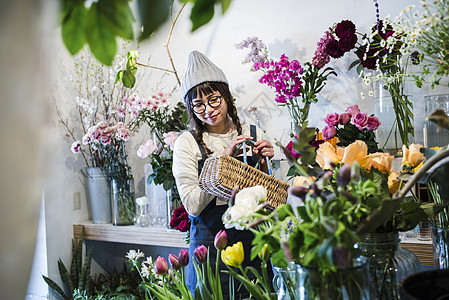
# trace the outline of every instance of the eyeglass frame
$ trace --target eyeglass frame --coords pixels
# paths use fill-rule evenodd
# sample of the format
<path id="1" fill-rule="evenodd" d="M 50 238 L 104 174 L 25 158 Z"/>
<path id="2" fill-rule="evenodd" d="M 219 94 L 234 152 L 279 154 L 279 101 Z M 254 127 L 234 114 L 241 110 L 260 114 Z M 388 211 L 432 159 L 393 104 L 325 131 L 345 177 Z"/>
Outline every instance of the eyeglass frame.
<path id="1" fill-rule="evenodd" d="M 217 96 L 214 96 L 210 99 L 207 100 L 207 105 L 211 107 L 212 108 L 217 108 L 221 106 L 223 100 L 223 96 L 221 95 Z M 200 112 L 197 112 L 195 107 L 196 106 L 192 104 L 191 107 L 192 111 L 196 114 L 200 115 L 204 113 L 206 110 L 206 103 L 202 102 L 203 103 L 197 104 L 199 109 L 200 105 L 199 107 L 200 104 L 203 108 L 204 109 Z M 211 105 L 210 101 L 213 100 L 217 99 L 218 98 L 220 99 L 218 105 Z"/>

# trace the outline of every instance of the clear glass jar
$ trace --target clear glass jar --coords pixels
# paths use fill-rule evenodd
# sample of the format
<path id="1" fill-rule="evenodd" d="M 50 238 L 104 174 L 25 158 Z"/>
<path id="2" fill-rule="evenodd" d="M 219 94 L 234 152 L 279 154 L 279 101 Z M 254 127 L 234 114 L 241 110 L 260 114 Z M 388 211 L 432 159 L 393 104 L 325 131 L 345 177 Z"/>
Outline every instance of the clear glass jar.
<path id="1" fill-rule="evenodd" d="M 424 126 L 424 130 L 423 134 L 425 147 L 441 147 L 449 144 L 449 131 L 445 130 L 438 130 L 437 126 L 438 125 L 430 121 L 427 121 Z M 438 95 L 431 95 L 425 96 L 425 115 L 426 117 L 432 113 L 439 109 L 444 111 L 449 115 L 449 94 L 442 94 Z"/>
<path id="2" fill-rule="evenodd" d="M 274 276 L 272 282 L 273 288 L 276 294 L 278 300 L 294 300 L 299 299 L 298 290 L 299 292 L 299 281 L 297 277 L 298 276 L 297 267 L 295 264 L 287 268 L 281 268 L 273 265 L 273 270 Z"/>
<path id="3" fill-rule="evenodd" d="M 363 241 L 359 242 L 357 246 L 360 251 L 360 254 L 367 257 L 368 261 L 370 276 L 370 299 L 399 299 L 398 284 L 403 278 L 420 270 L 420 262 L 414 253 L 407 249 L 401 247 L 398 232 L 390 232 L 388 233 L 371 233 L 366 236 Z"/>
<path id="4" fill-rule="evenodd" d="M 149 205 L 137 205 L 136 220 L 136 225 L 140 226 L 141 227 L 147 227 L 151 225 L 151 218 L 149 214 Z"/>
<path id="5" fill-rule="evenodd" d="M 119 178 L 120 179 L 112 179 L 111 184 L 111 197 L 112 219 L 112 225 L 133 225 L 135 220 L 135 202 L 134 198 L 135 194 L 134 187 L 134 178 L 123 179 Z"/>
<path id="6" fill-rule="evenodd" d="M 445 228 L 438 227 L 432 226 L 433 246 L 433 253 L 434 265 L 435 269 L 449 269 L 449 229 Z"/>

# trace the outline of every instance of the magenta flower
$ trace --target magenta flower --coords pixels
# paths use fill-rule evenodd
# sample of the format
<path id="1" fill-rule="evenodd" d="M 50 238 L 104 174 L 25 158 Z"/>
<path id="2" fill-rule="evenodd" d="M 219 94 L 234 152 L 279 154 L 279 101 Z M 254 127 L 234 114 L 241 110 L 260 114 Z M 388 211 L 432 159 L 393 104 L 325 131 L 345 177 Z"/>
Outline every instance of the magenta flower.
<path id="1" fill-rule="evenodd" d="M 184 267 L 188 265 L 189 261 L 189 257 L 188 250 L 186 249 L 181 249 L 179 255 L 179 263 L 181 267 Z"/>
<path id="2" fill-rule="evenodd" d="M 351 118 L 351 115 L 345 112 L 345 113 L 340 114 L 340 125 L 345 125 L 350 122 Z"/>
<path id="3" fill-rule="evenodd" d="M 340 115 L 337 113 L 330 113 L 325 117 L 324 122 L 329 126 L 335 126 L 339 124 L 340 122 Z"/>
<path id="4" fill-rule="evenodd" d="M 372 131 L 376 130 L 381 124 L 381 123 L 378 119 L 378 118 L 373 116 L 369 116 L 367 122 L 367 124 L 366 129 Z"/>
<path id="5" fill-rule="evenodd" d="M 71 151 L 74 153 L 78 153 L 80 151 L 81 147 L 81 143 L 78 139 L 77 141 L 73 142 L 71 146 Z"/>
<path id="6" fill-rule="evenodd" d="M 228 239 L 227 240 L 227 235 L 225 230 L 220 230 L 216 235 L 214 241 L 214 245 L 217 250 L 223 250 L 226 248 Z"/>
<path id="7" fill-rule="evenodd" d="M 207 249 L 204 245 L 200 245 L 199 247 L 198 245 L 194 251 L 194 255 L 200 264 L 203 264 L 207 262 L 207 254 L 208 250 Z"/>
<path id="8" fill-rule="evenodd" d="M 332 138 L 336 135 L 337 131 L 335 127 L 331 126 L 327 126 L 322 130 L 323 138 L 324 140 L 328 140 Z"/>
<path id="9" fill-rule="evenodd" d="M 367 114 L 362 112 L 357 112 L 359 113 L 354 114 L 351 119 L 352 123 L 359 129 L 361 130 L 365 129 L 368 124 L 368 116 Z"/>
<path id="10" fill-rule="evenodd" d="M 299 153 L 293 149 L 293 143 L 291 140 L 286 147 L 286 148 L 291 154 L 294 158 L 298 158 L 300 157 L 300 153 Z"/>
<path id="11" fill-rule="evenodd" d="M 359 105 L 353 105 L 351 106 L 346 109 L 346 113 L 348 113 L 351 117 L 355 114 L 359 112 L 360 112 L 360 110 L 358 106 Z"/>
<path id="12" fill-rule="evenodd" d="M 317 48 L 315 52 L 314 56 L 312 60 L 312 65 L 317 67 L 320 68 L 324 67 L 330 60 L 330 56 L 327 52 L 326 50 L 327 48 L 327 44 L 329 40 L 333 39 L 330 29 L 326 31 L 324 35 L 317 44 Z"/>
<path id="13" fill-rule="evenodd" d="M 163 257 L 159 256 L 158 257 L 155 262 L 155 269 L 156 273 L 160 275 L 164 275 L 167 274 L 168 270 L 168 266 L 167 262 Z"/>
<path id="14" fill-rule="evenodd" d="M 173 254 L 169 254 L 169 261 L 173 269 L 178 270 L 181 268 L 181 265 L 180 265 L 178 257 L 177 257 L 174 255 Z"/>

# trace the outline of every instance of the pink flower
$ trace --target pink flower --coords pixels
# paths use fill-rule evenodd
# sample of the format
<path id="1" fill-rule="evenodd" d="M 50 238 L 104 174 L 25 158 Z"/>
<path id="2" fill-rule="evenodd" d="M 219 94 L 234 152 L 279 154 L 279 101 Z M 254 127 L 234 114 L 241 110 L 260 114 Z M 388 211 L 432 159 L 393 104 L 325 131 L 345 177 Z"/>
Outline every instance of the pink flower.
<path id="1" fill-rule="evenodd" d="M 207 249 L 204 245 L 200 245 L 199 247 L 198 245 L 194 251 L 194 255 L 200 264 L 203 264 L 207 262 L 207 254 L 208 250 Z"/>
<path id="2" fill-rule="evenodd" d="M 189 261 L 189 257 L 188 250 L 186 249 L 181 249 L 179 255 L 179 262 L 181 267 L 184 267 L 188 265 Z"/>
<path id="3" fill-rule="evenodd" d="M 125 108 L 118 108 L 116 111 L 117 116 L 120 118 L 124 118 L 126 113 L 126 112 Z"/>
<path id="4" fill-rule="evenodd" d="M 177 140 L 178 136 L 175 132 L 171 131 L 172 132 L 164 133 L 163 135 L 164 139 L 164 143 L 168 146 L 169 146 L 172 151 L 174 148 L 175 141 Z"/>
<path id="5" fill-rule="evenodd" d="M 337 113 L 329 113 L 325 118 L 324 120 L 327 125 L 330 126 L 335 126 L 339 124 L 340 122 L 340 115 Z"/>
<path id="6" fill-rule="evenodd" d="M 176 255 L 170 254 L 169 255 L 169 261 L 174 270 L 179 270 L 181 267 L 178 257 L 174 256 Z"/>
<path id="7" fill-rule="evenodd" d="M 367 124 L 366 129 L 372 131 L 376 130 L 381 124 L 381 123 L 378 119 L 378 118 L 373 116 L 369 116 L 367 122 Z"/>
<path id="8" fill-rule="evenodd" d="M 137 149 L 137 154 L 139 157 L 144 159 L 151 155 L 154 152 L 158 150 L 156 146 L 154 144 L 152 140 L 153 139 L 148 139 L 145 144 L 140 146 L 138 150 Z"/>
<path id="9" fill-rule="evenodd" d="M 350 114 L 345 112 L 345 113 L 340 114 L 340 123 L 341 125 L 345 125 L 350 122 L 351 118 L 351 115 Z"/>
<path id="10" fill-rule="evenodd" d="M 159 256 L 158 257 L 155 262 L 155 269 L 156 273 L 160 275 L 164 275 L 167 274 L 168 270 L 168 266 L 167 262 L 163 257 Z"/>
<path id="11" fill-rule="evenodd" d="M 293 149 L 293 142 L 291 141 L 287 144 L 286 148 L 291 154 L 294 158 L 298 158 L 300 157 L 300 153 L 299 153 Z"/>
<path id="12" fill-rule="evenodd" d="M 77 141 L 73 142 L 71 146 L 71 151 L 74 153 L 78 153 L 80 151 L 81 147 L 81 143 L 78 139 Z"/>
<path id="13" fill-rule="evenodd" d="M 351 106 L 346 109 L 346 113 L 347 113 L 351 116 L 352 116 L 357 113 L 361 111 L 360 110 L 358 106 L 359 105 L 353 105 Z"/>
<path id="14" fill-rule="evenodd" d="M 368 116 L 367 114 L 362 112 L 358 112 L 358 113 L 353 114 L 351 120 L 354 125 L 359 129 L 361 130 L 365 129 L 368 124 Z"/>
<path id="15" fill-rule="evenodd" d="M 214 239 L 214 245 L 216 249 L 223 250 L 226 248 L 228 240 L 227 235 L 225 230 L 220 230 L 216 235 Z"/>
<path id="16" fill-rule="evenodd" d="M 332 138 L 336 135 L 337 131 L 335 127 L 331 126 L 326 126 L 322 131 L 324 140 L 328 140 Z"/>

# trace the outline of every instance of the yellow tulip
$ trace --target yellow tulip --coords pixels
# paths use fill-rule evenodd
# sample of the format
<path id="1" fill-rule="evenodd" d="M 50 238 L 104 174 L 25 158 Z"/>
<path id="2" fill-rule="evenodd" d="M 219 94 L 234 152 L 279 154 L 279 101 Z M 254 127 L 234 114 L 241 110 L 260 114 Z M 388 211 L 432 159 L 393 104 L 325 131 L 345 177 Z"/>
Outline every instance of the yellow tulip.
<path id="1" fill-rule="evenodd" d="M 269 260 L 271 256 L 271 252 L 269 248 L 268 249 L 268 244 L 265 243 L 261 250 L 258 252 L 258 256 L 261 260 L 266 262 L 267 261 Z"/>
<path id="2" fill-rule="evenodd" d="M 221 258 L 223 262 L 227 265 L 235 267 L 240 267 L 243 261 L 244 257 L 244 251 L 242 242 L 238 242 L 231 246 L 228 246 L 226 249 L 221 252 Z"/>

